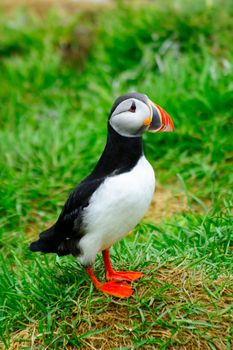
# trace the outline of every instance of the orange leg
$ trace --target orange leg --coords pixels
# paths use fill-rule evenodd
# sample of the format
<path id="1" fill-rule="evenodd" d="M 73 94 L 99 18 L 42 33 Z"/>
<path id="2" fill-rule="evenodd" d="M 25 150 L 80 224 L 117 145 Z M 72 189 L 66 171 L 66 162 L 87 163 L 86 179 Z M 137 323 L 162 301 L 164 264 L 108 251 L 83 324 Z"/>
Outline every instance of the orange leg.
<path id="1" fill-rule="evenodd" d="M 105 266 L 106 272 L 106 279 L 108 280 L 123 281 L 127 281 L 131 282 L 140 278 L 144 275 L 143 273 L 139 272 L 128 271 L 124 272 L 120 272 L 113 270 L 110 259 L 109 251 L 108 250 L 104 250 L 103 253 L 103 258 Z"/>
<path id="2" fill-rule="evenodd" d="M 96 276 L 94 274 L 92 267 L 89 267 L 85 269 L 86 273 L 88 274 L 94 285 L 97 289 L 102 291 L 102 292 L 121 298 L 126 298 L 131 296 L 133 292 L 132 288 L 125 282 L 121 282 L 111 281 L 103 284 L 97 280 Z"/>

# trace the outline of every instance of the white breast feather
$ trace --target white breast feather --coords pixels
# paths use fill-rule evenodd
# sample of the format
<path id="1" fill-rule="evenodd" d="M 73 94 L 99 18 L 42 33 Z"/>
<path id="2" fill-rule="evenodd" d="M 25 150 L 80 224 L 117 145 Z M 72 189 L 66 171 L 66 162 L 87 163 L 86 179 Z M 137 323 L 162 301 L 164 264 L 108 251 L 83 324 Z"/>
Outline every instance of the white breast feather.
<path id="1" fill-rule="evenodd" d="M 79 258 L 84 265 L 93 263 L 98 252 L 108 248 L 114 243 L 129 233 L 143 217 L 151 202 L 155 186 L 155 178 L 153 168 L 143 155 L 134 168 L 129 172 L 107 178 L 93 194 L 88 205 L 84 210 L 83 221 L 86 233 L 84 237 L 80 240 L 79 245 L 83 254 Z"/>

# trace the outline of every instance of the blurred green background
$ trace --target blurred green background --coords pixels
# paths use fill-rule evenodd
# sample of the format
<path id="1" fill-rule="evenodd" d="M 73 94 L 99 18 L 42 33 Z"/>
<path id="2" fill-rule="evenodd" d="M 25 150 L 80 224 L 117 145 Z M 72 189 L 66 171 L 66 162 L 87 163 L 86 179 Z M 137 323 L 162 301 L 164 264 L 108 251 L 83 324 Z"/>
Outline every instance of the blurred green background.
<path id="1" fill-rule="evenodd" d="M 146 155 L 154 167 L 161 187 L 172 193 L 181 191 L 187 202 L 186 211 L 178 207 L 176 216 L 153 220 L 153 211 L 148 221 L 134 230 L 143 233 L 142 245 L 152 236 L 154 251 L 147 259 L 149 263 L 152 256 L 159 256 L 165 264 L 178 257 L 197 261 L 198 269 L 216 271 L 220 274 L 232 272 L 232 127 L 233 99 L 233 10 L 232 1 L 178 1 L 111 2 L 107 5 L 83 6 L 53 6 L 48 9 L 39 6 L 14 8 L 1 6 L 0 25 L 1 38 L 0 45 L 0 206 L 1 259 L 4 267 L 1 278 L 3 295 L 1 313 L 5 346 L 11 344 L 11 334 L 30 325 L 35 314 L 39 312 L 46 328 L 48 324 L 47 317 L 41 310 L 41 297 L 28 291 L 32 282 L 40 290 L 40 279 L 45 268 L 38 268 L 51 261 L 52 271 L 56 270 L 54 256 L 46 257 L 31 254 L 27 249 L 28 242 L 36 238 L 37 234 L 55 220 L 69 192 L 93 168 L 104 147 L 106 135 L 106 121 L 113 101 L 120 95 L 129 91 L 143 92 L 169 112 L 175 123 L 176 133 L 144 136 Z M 53 311 L 54 301 L 47 298 L 46 308 Z M 58 314 L 53 327 L 58 327 L 63 316 Z M 73 258 L 64 258 L 64 264 L 70 264 Z M 43 345 L 50 346 L 50 340 L 45 337 Z M 70 313 L 74 304 L 70 303 L 66 313 Z M 56 292 L 57 299 L 67 300 Z M 145 263 L 142 255 L 138 265 Z M 225 337 L 222 344 L 230 346 Z"/>

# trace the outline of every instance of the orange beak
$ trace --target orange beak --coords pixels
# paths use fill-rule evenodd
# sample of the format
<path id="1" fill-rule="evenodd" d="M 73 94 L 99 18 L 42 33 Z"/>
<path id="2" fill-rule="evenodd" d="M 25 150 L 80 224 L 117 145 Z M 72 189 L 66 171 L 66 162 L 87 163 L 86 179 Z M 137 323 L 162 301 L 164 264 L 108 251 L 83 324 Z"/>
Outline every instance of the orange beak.
<path id="1" fill-rule="evenodd" d="M 152 110 L 152 117 L 150 125 L 148 129 L 148 131 L 155 132 L 170 132 L 174 131 L 174 126 L 173 122 L 171 118 L 166 111 L 159 106 L 150 101 L 150 106 Z"/>

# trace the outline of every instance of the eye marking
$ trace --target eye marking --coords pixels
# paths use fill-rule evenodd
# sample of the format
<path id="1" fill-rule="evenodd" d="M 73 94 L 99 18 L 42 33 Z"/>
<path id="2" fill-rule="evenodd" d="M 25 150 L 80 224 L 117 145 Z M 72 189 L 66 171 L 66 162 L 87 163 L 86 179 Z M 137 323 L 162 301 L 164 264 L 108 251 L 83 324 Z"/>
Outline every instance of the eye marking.
<path id="1" fill-rule="evenodd" d="M 136 111 L 136 105 L 134 101 L 133 101 L 131 106 L 129 110 L 130 112 L 135 113 Z"/>

